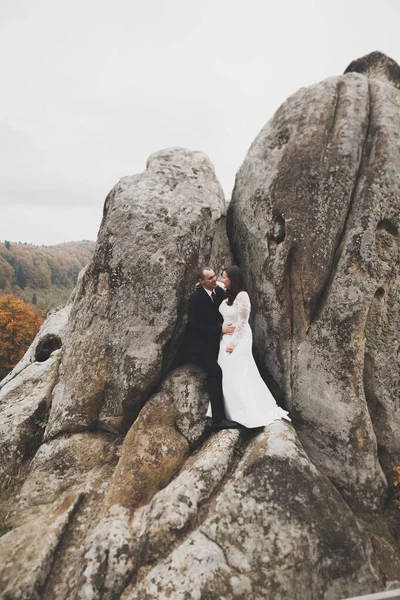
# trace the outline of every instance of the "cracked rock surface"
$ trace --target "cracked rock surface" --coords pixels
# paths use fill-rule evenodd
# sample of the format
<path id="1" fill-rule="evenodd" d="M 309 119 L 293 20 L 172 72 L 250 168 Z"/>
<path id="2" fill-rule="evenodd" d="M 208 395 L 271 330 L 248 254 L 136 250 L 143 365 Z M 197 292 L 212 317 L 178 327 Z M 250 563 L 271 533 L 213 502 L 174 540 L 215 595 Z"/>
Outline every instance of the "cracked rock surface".
<path id="1" fill-rule="evenodd" d="M 381 506 L 387 486 L 384 474 L 400 461 L 399 436 L 392 433 L 399 428 L 399 313 L 400 141 L 400 91 L 388 80 L 374 79 L 374 68 L 362 74 L 350 72 L 298 91 L 284 103 L 254 141 L 238 174 L 228 215 L 228 231 L 234 252 L 247 273 L 253 305 L 255 340 L 259 357 L 275 382 L 298 424 L 297 431 L 308 453 L 339 488 L 352 505 Z"/>
<path id="2" fill-rule="evenodd" d="M 354 516 L 330 483 L 318 471 L 306 455 L 292 427 L 283 421 L 276 421 L 253 439 L 231 476 L 215 499 L 208 517 L 195 531 L 164 560 L 151 569 L 141 581 L 123 595 L 124 600 L 180 598 L 184 599 L 188 589 L 193 591 L 191 598 L 222 598 L 231 600 L 236 597 L 313 599 L 334 598 L 366 589 L 377 589 L 378 581 L 370 564 L 368 542 L 360 530 Z"/>
<path id="3" fill-rule="evenodd" d="M 211 257 L 212 245 L 217 226 L 225 212 L 224 196 L 211 163 L 204 154 L 176 147 L 151 154 L 144 173 L 121 179 L 107 197 L 94 255 L 77 287 L 64 341 L 62 371 L 53 394 L 52 407 L 45 435 L 48 440 L 61 432 L 72 432 L 88 427 L 103 428 L 116 433 L 124 433 L 137 415 L 147 396 L 171 365 L 183 337 L 187 298 L 195 282 L 198 267 L 212 260 L 219 264 L 219 256 Z"/>

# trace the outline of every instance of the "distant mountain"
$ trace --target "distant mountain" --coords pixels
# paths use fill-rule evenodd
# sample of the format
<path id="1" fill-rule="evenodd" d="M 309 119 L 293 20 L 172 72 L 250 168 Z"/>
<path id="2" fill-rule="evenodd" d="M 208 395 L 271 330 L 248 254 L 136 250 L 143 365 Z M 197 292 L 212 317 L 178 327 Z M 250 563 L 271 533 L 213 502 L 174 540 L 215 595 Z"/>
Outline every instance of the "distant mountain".
<path id="1" fill-rule="evenodd" d="M 9 293 L 21 298 L 34 307 L 40 314 L 44 315 L 52 308 L 65 304 L 76 282 L 79 272 L 90 260 L 95 248 L 95 242 L 91 241 L 68 242 L 50 246 L 40 246 L 17 242 L 6 241 L 0 243 L 0 296 Z"/>

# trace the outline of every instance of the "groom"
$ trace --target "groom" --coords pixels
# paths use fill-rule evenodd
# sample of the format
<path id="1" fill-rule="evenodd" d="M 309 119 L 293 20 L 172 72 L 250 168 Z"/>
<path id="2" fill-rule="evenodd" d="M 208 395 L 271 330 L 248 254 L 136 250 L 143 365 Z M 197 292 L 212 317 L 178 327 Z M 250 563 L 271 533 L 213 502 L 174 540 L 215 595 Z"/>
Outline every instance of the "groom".
<path id="1" fill-rule="evenodd" d="M 226 418 L 224 406 L 222 387 L 222 371 L 217 361 L 221 334 L 233 334 L 235 329 L 234 325 L 222 325 L 222 316 L 218 309 L 224 297 L 224 292 L 218 284 L 214 271 L 209 267 L 203 267 L 198 274 L 199 284 L 190 297 L 188 305 L 189 331 L 189 345 L 192 361 L 203 368 L 207 374 L 208 389 L 212 412 L 213 430 L 236 428 L 240 427 L 237 423 Z"/>

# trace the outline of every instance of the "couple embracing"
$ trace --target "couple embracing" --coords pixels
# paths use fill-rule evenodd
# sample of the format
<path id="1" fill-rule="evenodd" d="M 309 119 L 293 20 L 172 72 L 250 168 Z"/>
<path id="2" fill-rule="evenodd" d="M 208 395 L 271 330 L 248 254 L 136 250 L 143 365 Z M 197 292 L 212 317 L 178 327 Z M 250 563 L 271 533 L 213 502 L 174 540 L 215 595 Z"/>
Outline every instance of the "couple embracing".
<path id="1" fill-rule="evenodd" d="M 192 361 L 206 370 L 210 403 L 206 416 L 212 416 L 213 430 L 237 428 L 241 426 L 253 428 L 267 425 L 280 418 L 290 420 L 286 412 L 279 407 L 260 375 L 252 354 L 252 333 L 249 323 L 249 318 L 251 306 L 241 270 L 236 266 L 231 266 L 224 271 L 222 281 L 224 288 L 219 285 L 214 271 L 207 266 L 199 271 L 197 288 L 190 297 L 188 306 L 190 351 Z"/>

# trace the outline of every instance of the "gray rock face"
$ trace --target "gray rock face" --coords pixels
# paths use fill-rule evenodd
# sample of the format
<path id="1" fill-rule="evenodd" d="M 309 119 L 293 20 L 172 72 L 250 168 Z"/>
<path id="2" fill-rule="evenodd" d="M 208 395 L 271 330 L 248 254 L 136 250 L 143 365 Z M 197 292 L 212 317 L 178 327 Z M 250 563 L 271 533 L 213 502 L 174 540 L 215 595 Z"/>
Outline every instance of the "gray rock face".
<path id="1" fill-rule="evenodd" d="M 283 421 L 278 421 L 268 427 L 249 444 L 239 464 L 211 505 L 209 516 L 165 560 L 158 563 L 134 586 L 127 589 L 122 598 L 126 600 L 152 599 L 219 598 L 226 600 L 237 598 L 264 598 L 305 600 L 334 599 L 367 589 L 376 590 L 379 583 L 370 564 L 368 544 L 351 512 L 329 482 L 318 471 L 308 458 L 298 441 L 292 427 Z M 173 482 L 164 492 L 165 501 L 173 487 Z"/>
<path id="2" fill-rule="evenodd" d="M 63 493 L 68 491 L 73 487 L 89 492 L 92 486 L 103 486 L 106 475 L 102 470 L 103 465 L 115 465 L 117 461 L 118 440 L 113 436 L 104 432 L 86 432 L 77 434 L 62 436 L 41 445 L 31 462 L 28 475 L 24 482 L 19 495 L 18 509 L 46 504 L 56 501 Z"/>
<path id="3" fill-rule="evenodd" d="M 204 433 L 206 425 L 205 416 L 208 405 L 208 396 L 205 372 L 200 368 L 192 365 L 188 366 L 186 365 L 171 372 L 161 385 L 159 392 L 165 397 L 166 401 L 170 406 L 174 406 L 177 414 L 176 421 L 176 426 L 179 431 L 186 439 L 191 444 L 198 442 Z"/>
<path id="4" fill-rule="evenodd" d="M 138 570 L 148 569 L 150 564 L 166 556 L 181 540 L 188 528 L 195 525 L 201 503 L 209 499 L 216 487 L 224 477 L 231 463 L 239 431 L 218 433 L 212 437 L 196 455 L 186 461 L 177 477 L 166 487 L 155 494 L 149 503 L 136 510 L 132 517 L 127 509 L 118 504 L 113 504 L 107 513 L 96 525 L 87 539 L 81 578 L 80 577 L 78 597 L 83 599 L 90 598 L 95 599 L 102 598 L 109 600 L 120 597 L 127 584 L 136 577 Z M 98 573 L 103 572 L 100 580 Z"/>
<path id="5" fill-rule="evenodd" d="M 41 590 L 49 575 L 54 555 L 61 539 L 79 503 L 80 495 L 72 494 L 59 501 L 53 506 L 48 507 L 47 512 L 35 519 L 7 533 L 0 538 L 0 551 L 1 555 L 0 568 L 1 596 L 4 600 L 22 598 L 32 600 L 42 600 Z"/>
<path id="6" fill-rule="evenodd" d="M 141 507 L 146 506 L 161 488 L 165 487 L 186 461 L 189 453 L 189 444 L 198 441 L 204 432 L 208 398 L 203 370 L 192 366 L 184 366 L 171 372 L 142 410 L 126 436 L 121 448 L 121 456 L 106 495 L 101 517 L 85 541 L 85 552 L 80 580 L 79 597 L 104 598 L 113 599 L 118 597 L 136 569 L 139 559 L 141 540 L 154 523 L 151 518 L 149 525 L 144 527 L 144 532 L 140 534 L 141 525 L 139 517 Z M 164 522 L 164 533 L 172 543 L 174 534 Z M 130 521 L 134 512 L 139 510 L 135 518 L 137 526 L 131 528 Z M 99 569 L 104 573 L 99 585 Z M 196 514 L 196 506 L 193 502 L 192 516 Z M 171 498 L 166 498 L 166 503 L 171 503 Z M 156 539 L 161 543 L 162 534 Z M 213 476 L 217 478 L 217 469 Z"/>
<path id="7" fill-rule="evenodd" d="M 169 149 L 150 155 L 145 173 L 122 179 L 110 193 L 106 201 L 96 249 L 92 261 L 84 274 L 76 292 L 65 341 L 60 379 L 54 391 L 49 423 L 46 433 L 47 440 L 62 431 L 75 431 L 88 427 L 100 427 L 114 431 L 125 431 L 139 411 L 147 395 L 171 364 L 182 338 L 184 328 L 187 298 L 196 280 L 196 273 L 200 265 L 220 260 L 210 254 L 217 225 L 224 212 L 224 196 L 211 164 L 204 154 L 183 149 Z"/>
<path id="8" fill-rule="evenodd" d="M 22 464 L 25 459 L 32 455 L 39 446 L 42 440 L 50 405 L 50 397 L 58 374 L 59 356 L 59 351 L 44 363 L 32 363 L 13 379 L 9 380 L 7 384 L 3 386 L 0 392 L 0 482 L 8 475 L 14 475 Z"/>
<path id="9" fill-rule="evenodd" d="M 0 495 L 0 524 L 6 523 L 12 526 L 11 531 L 3 535 L 0 527 L 0 591 L 8 590 L 5 598 L 36 598 L 45 599 L 74 597 L 81 566 L 85 538 L 91 529 L 101 507 L 116 463 L 120 440 L 105 432 L 86 432 L 61 436 L 41 445 L 30 464 L 28 472 L 18 493 L 10 494 L 10 489 Z M 7 501 L 7 494 L 11 500 Z"/>
<path id="10" fill-rule="evenodd" d="M 164 558 L 173 547 L 176 541 L 194 521 L 202 504 L 211 497 L 217 486 L 224 478 L 233 460 L 234 454 L 239 437 L 239 430 L 228 430 L 215 434 L 205 442 L 200 451 L 185 463 L 177 477 L 165 488 L 156 494 L 145 510 L 140 516 L 141 522 L 140 532 L 138 536 L 138 554 L 137 561 L 140 566 L 151 564 L 156 560 Z"/>
<path id="11" fill-rule="evenodd" d="M 398 428 L 398 344 L 392 342 L 399 333 L 397 289 L 400 210 L 400 150 L 398 132 L 400 127 L 399 92 L 388 84 L 350 73 L 301 90 L 285 102 L 255 140 L 238 174 L 228 214 L 229 235 L 235 252 L 248 275 L 255 316 L 255 338 L 259 356 L 279 386 L 298 425 L 298 432 L 307 451 L 353 504 L 379 505 L 386 486 L 378 456 L 378 445 L 394 464 L 400 460 L 398 440 L 392 437 L 393 428 Z M 382 366 L 389 357 L 392 365 Z"/>

